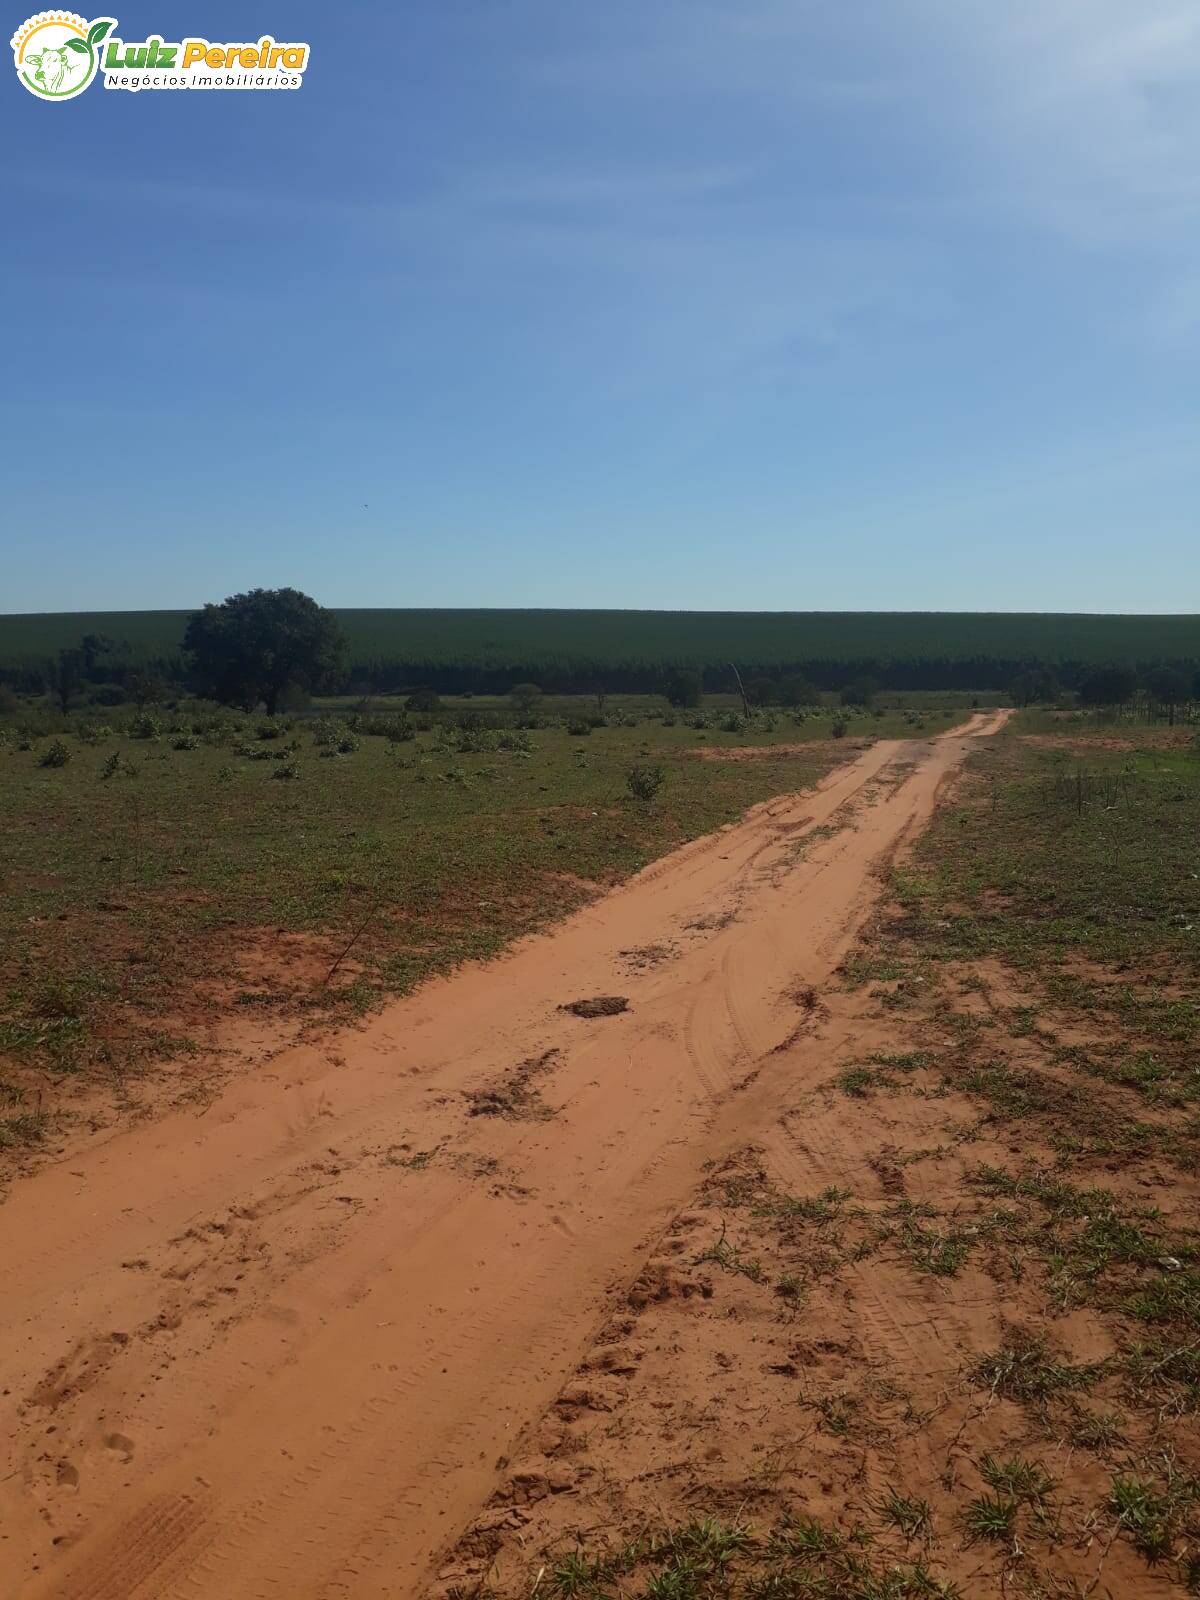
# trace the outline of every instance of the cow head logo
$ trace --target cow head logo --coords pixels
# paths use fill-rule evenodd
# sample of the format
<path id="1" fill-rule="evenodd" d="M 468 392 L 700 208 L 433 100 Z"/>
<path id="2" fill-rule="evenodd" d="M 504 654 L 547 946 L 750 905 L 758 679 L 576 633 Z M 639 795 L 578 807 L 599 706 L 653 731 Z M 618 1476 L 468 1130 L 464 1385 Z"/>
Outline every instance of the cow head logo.
<path id="1" fill-rule="evenodd" d="M 91 84 L 99 68 L 101 42 L 116 25 L 114 18 L 99 18 L 89 22 L 76 14 L 53 10 L 29 18 L 13 36 L 11 41 L 17 73 L 24 86 L 39 99 L 66 100 L 78 95 Z"/>

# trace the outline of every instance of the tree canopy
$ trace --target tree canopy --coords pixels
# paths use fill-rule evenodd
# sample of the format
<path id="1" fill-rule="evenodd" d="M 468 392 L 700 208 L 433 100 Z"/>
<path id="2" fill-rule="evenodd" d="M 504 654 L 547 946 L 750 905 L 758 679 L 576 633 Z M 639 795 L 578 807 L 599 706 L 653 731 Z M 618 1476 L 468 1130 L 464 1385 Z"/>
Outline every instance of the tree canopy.
<path id="1" fill-rule="evenodd" d="M 855 678 L 842 689 L 840 698 L 842 705 L 867 708 L 871 706 L 875 696 L 880 692 L 881 686 L 877 679 L 869 675 L 862 675 Z"/>
<path id="2" fill-rule="evenodd" d="M 1136 671 L 1124 666 L 1101 667 L 1085 679 L 1080 688 L 1080 700 L 1087 705 L 1107 705 L 1122 704 L 1132 699 L 1137 690 L 1138 683 Z"/>
<path id="3" fill-rule="evenodd" d="M 700 673 L 690 669 L 679 669 L 670 674 L 665 685 L 665 692 L 669 703 L 675 708 L 693 708 L 700 705 L 703 692 L 703 681 Z"/>
<path id="4" fill-rule="evenodd" d="M 308 596 L 292 588 L 269 590 L 259 588 L 230 597 L 220 604 L 208 604 L 189 619 L 183 640 L 199 688 L 214 699 L 251 708 L 262 701 L 273 716 L 284 691 L 294 685 L 313 693 L 332 686 L 340 671 L 345 648 L 342 632 L 333 614 Z"/>

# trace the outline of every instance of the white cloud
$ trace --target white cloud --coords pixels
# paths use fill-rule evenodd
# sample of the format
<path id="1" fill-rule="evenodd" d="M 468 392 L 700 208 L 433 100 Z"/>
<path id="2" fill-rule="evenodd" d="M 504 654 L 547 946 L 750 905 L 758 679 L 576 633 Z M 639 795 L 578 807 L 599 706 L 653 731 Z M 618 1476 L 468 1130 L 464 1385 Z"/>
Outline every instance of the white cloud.
<path id="1" fill-rule="evenodd" d="M 957 70 L 947 101 L 962 132 L 1007 182 L 1009 203 L 1042 223 L 1089 243 L 1132 244 L 1171 242 L 1200 219 L 1200 10 L 1179 0 L 1143 0 L 1135 7 L 1112 0 L 1010 0 L 1002 7 L 948 0 L 916 0 L 907 8 L 922 17 L 926 26 L 943 32 Z"/>

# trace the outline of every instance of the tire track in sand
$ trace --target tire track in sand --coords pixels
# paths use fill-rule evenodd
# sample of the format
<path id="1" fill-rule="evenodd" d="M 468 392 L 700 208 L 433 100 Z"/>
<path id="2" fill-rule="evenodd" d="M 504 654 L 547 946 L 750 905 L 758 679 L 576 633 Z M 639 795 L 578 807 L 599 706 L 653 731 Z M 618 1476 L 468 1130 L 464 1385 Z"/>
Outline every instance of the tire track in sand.
<path id="1" fill-rule="evenodd" d="M 174 1114 L 34 1175 L 0 1211 L 9 1337 L 0 1351 L 0 1435 L 19 1470 L 0 1469 L 4 1600 L 327 1600 L 412 1594 L 494 1486 L 497 1463 L 526 1420 L 550 1402 L 604 1313 L 607 1290 L 686 1195 L 714 1146 L 761 1128 L 782 1071 L 797 1072 L 797 1052 L 772 1053 L 796 1032 L 795 983 L 824 984 L 879 892 L 873 866 L 930 813 L 937 790 L 976 737 L 1001 725 L 1001 713 L 929 744 L 877 743 L 808 794 L 774 802 L 680 852 L 494 964 L 431 985 L 339 1042 L 342 1065 L 312 1048 L 283 1053 L 265 1078 L 232 1084 L 202 1119 Z M 186 1230 L 232 1214 L 265 1231 L 286 1218 L 286 1249 L 249 1248 L 161 1327 L 162 1273 L 121 1269 L 132 1258 L 160 1263 Z M 463 1112 L 466 1091 L 557 1050 L 541 1086 L 550 1117 L 520 1128 Z M 56 1396 L 52 1416 L 36 1397 L 47 1370 L 97 1336 L 113 1340 L 102 1370 Z M 580 1022 L 557 1007 L 618 983 L 631 1008 L 620 1016 Z M 290 1194 L 285 1213 L 263 1206 L 307 1162 L 323 1162 L 333 1181 Z M 621 952 L 652 945 L 673 946 L 670 958 L 631 974 Z M 835 819 L 840 830 L 797 856 L 795 840 Z M 798 1070 L 817 1069 L 820 1039 L 805 1039 Z M 377 1151 L 416 1151 L 419 1161 L 386 1166 Z M 880 777 L 899 779 L 888 792 L 864 793 Z M 331 1229 L 330 1206 L 345 1201 L 346 1215 Z M 128 1450 L 101 1448 L 117 1429 Z M 479 1177 L 504 1165 L 505 1185 Z M 54 1482 L 55 1455 L 71 1465 Z"/>

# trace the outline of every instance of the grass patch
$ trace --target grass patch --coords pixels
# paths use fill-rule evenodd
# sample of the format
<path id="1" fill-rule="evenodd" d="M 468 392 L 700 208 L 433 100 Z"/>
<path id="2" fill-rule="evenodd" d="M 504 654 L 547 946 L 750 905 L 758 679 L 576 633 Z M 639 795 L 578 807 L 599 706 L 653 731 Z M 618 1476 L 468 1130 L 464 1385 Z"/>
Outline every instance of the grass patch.
<path id="1" fill-rule="evenodd" d="M 970 1369 L 970 1375 L 976 1385 L 1008 1399 L 1027 1405 L 1040 1406 L 1050 1400 L 1091 1386 L 1102 1376 L 1105 1369 L 1103 1364 L 1072 1365 L 1055 1358 L 1044 1341 L 1036 1335 L 1012 1330 L 996 1350 L 982 1356 Z"/>
<path id="2" fill-rule="evenodd" d="M 983 1493 L 970 1501 L 963 1510 L 961 1518 L 964 1529 L 970 1539 L 979 1540 L 1008 1541 L 1014 1533 L 1017 1508 L 1016 1502 L 1006 1496 Z"/>
<path id="3" fill-rule="evenodd" d="M 793 1518 L 763 1534 L 740 1522 L 705 1517 L 642 1537 L 610 1553 L 578 1549 L 539 1576 L 532 1594 L 548 1593 L 560 1600 L 611 1600 L 615 1592 L 642 1600 L 919 1600 L 963 1600 L 960 1589 L 937 1578 L 924 1559 L 901 1561 L 872 1549 L 876 1535 L 861 1524 L 845 1532 L 804 1516 Z M 923 1534 L 928 1512 L 919 1502 L 895 1501 L 906 1521 L 918 1517 L 911 1533 L 892 1517 L 885 1518 L 910 1540 Z"/>
<path id="4" fill-rule="evenodd" d="M 1113 1475 L 1107 1506 L 1138 1550 L 1152 1563 L 1160 1562 L 1172 1554 L 1185 1522 L 1200 1496 L 1200 1486 L 1195 1478 L 1175 1470 L 1170 1461 L 1165 1479 L 1157 1480 L 1134 1471 Z"/>
<path id="5" fill-rule="evenodd" d="M 986 1483 L 998 1493 L 1015 1502 L 1043 1500 L 1054 1485 L 1040 1464 L 1015 1455 L 1003 1461 L 988 1453 L 980 1462 L 980 1473 Z"/>

